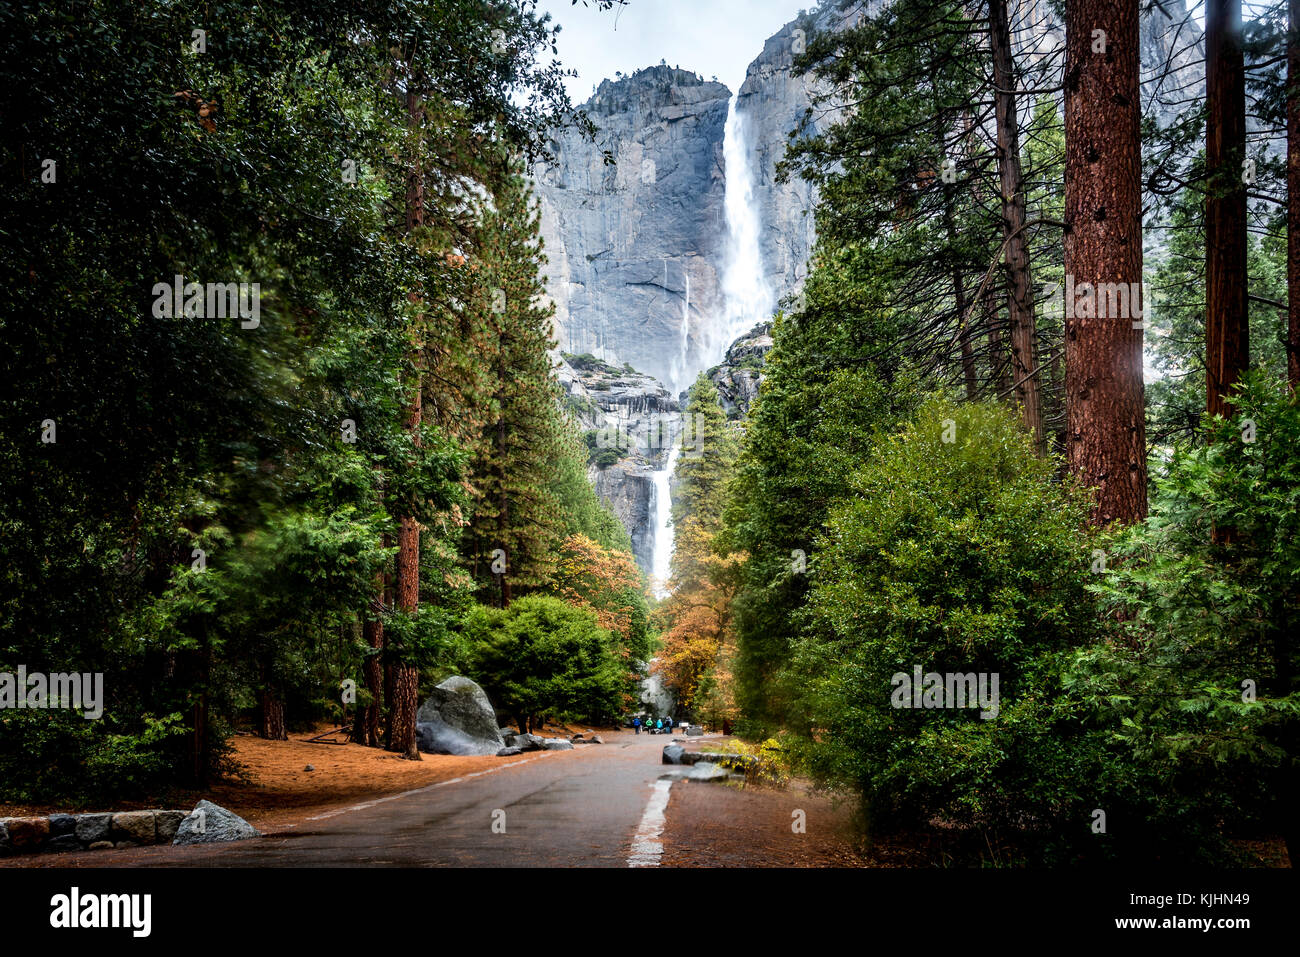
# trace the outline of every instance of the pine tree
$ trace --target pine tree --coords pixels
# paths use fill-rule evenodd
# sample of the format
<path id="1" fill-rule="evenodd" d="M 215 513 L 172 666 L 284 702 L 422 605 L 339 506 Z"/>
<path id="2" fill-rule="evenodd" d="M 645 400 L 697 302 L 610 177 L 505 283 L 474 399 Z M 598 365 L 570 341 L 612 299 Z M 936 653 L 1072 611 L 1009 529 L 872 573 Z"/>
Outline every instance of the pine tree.
<path id="1" fill-rule="evenodd" d="M 543 304 L 540 270 L 543 260 L 539 236 L 539 216 L 521 169 L 513 165 L 493 193 L 491 207 L 484 212 L 484 243 L 478 251 L 483 300 L 490 311 L 494 342 L 495 377 L 492 408 L 470 476 L 478 498 L 467 538 L 467 556 L 476 579 L 495 586 L 499 607 L 508 607 L 516 589 L 540 588 L 548 581 L 564 527 L 550 483 L 553 465 L 562 452 L 563 425 L 550 357 L 552 306 Z"/>

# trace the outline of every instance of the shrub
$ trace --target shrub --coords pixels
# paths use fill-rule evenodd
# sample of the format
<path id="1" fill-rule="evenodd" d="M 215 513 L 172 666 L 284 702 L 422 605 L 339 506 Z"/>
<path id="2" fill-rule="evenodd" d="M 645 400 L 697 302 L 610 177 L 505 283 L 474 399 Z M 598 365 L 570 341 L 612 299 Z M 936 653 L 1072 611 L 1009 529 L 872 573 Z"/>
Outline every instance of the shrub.
<path id="1" fill-rule="evenodd" d="M 991 403 L 957 405 L 933 399 L 922 406 L 902 433 L 887 438 L 849 482 L 849 497 L 832 510 L 810 571 L 813 584 L 803 637 L 796 646 L 796 672 L 804 680 L 809 722 L 800 751 L 819 775 L 861 790 L 873 828 L 922 824 L 937 816 L 960 825 L 987 827 L 1009 824 L 1045 830 L 1074 812 L 1080 728 L 1068 725 L 1073 704 L 1060 697 L 1055 655 L 1092 637 L 1095 617 L 1085 585 L 1091 558 L 1085 499 L 1078 491 L 1055 481 L 1056 463 L 1038 457 L 1012 413 Z M 996 716 L 983 721 L 978 709 L 895 707 L 895 674 L 912 676 L 916 667 L 925 672 L 997 675 L 999 703 Z"/>

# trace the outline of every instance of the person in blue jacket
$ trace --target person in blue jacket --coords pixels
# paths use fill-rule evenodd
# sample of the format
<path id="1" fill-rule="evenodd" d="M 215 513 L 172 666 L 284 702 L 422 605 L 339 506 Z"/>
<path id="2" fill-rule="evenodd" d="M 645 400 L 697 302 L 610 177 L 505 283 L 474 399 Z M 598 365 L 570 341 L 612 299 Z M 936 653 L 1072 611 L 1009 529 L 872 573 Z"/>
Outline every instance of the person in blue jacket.
<path id="1" fill-rule="evenodd" d="M 639 735 L 641 731 L 641 720 L 639 716 L 634 718 L 634 722 L 633 723 L 636 735 Z"/>

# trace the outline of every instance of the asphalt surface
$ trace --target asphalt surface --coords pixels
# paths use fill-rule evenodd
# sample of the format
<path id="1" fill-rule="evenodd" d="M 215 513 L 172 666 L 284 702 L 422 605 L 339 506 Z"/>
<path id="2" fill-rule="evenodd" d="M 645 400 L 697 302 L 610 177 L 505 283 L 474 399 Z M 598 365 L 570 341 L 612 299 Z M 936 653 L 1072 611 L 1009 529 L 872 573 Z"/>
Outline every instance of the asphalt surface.
<path id="1" fill-rule="evenodd" d="M 502 759 L 500 768 L 393 796 L 373 799 L 319 820 L 309 820 L 261 838 L 221 845 L 141 848 L 47 855 L 42 863 L 66 867 L 285 867 L 350 866 L 621 867 L 656 864 L 658 827 L 652 803 L 666 786 L 655 782 L 669 769 L 661 764 L 661 748 L 674 739 L 666 735 L 611 734 L 604 745 L 579 745 L 573 750 Z"/>

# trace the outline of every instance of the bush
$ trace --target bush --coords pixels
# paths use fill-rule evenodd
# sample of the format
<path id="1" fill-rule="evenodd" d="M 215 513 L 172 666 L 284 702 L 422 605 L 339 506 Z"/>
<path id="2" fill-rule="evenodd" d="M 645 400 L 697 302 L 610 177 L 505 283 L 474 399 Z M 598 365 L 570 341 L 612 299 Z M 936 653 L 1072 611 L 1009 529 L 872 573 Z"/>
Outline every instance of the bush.
<path id="1" fill-rule="evenodd" d="M 476 606 L 465 618 L 464 631 L 474 647 L 472 673 L 497 707 L 509 714 L 522 727 L 528 717 L 547 714 L 591 722 L 613 722 L 621 712 L 621 680 L 623 671 L 616 657 L 610 633 L 599 627 L 595 613 L 550 596 L 532 595 L 515 600 L 506 610 Z"/>
<path id="2" fill-rule="evenodd" d="M 1300 671 L 1295 636 L 1300 629 L 1300 409 L 1282 382 L 1255 375 L 1241 392 L 1233 422 L 1214 421 L 1200 446 L 1176 450 L 1153 474 L 1155 488 L 1149 520 L 1121 532 L 1107 544 L 1107 572 L 1094 583 L 1112 626 L 1107 638 L 1073 656 L 1068 674 L 1072 692 L 1085 700 L 1090 720 L 1107 729 L 1135 784 L 1109 801 L 1135 835 L 1148 835 L 1152 853 L 1221 860 L 1228 851 L 1224 832 L 1281 831 L 1297 854 L 1294 818 L 1300 797 L 1297 787 L 1297 746 L 1300 741 Z"/>
<path id="3" fill-rule="evenodd" d="M 1077 812 L 1076 777 L 1081 730 L 1069 723 L 1074 705 L 1060 696 L 1056 655 L 1092 637 L 1095 617 L 1086 584 L 1091 554 L 1084 495 L 1055 481 L 1056 464 L 1039 457 L 1011 412 L 989 403 L 959 405 L 931 399 L 900 434 L 889 437 L 850 480 L 847 500 L 833 509 L 810 570 L 812 586 L 804 638 L 796 645 L 795 671 L 805 682 L 808 725 L 800 752 L 819 775 L 860 789 L 874 829 L 923 824 L 937 816 L 955 824 L 988 828 L 1007 824 L 1046 831 Z M 913 675 L 918 666 L 922 672 L 997 675 L 999 703 L 996 716 L 984 721 L 978 708 L 895 707 L 912 699 L 895 690 L 895 674 Z"/>

